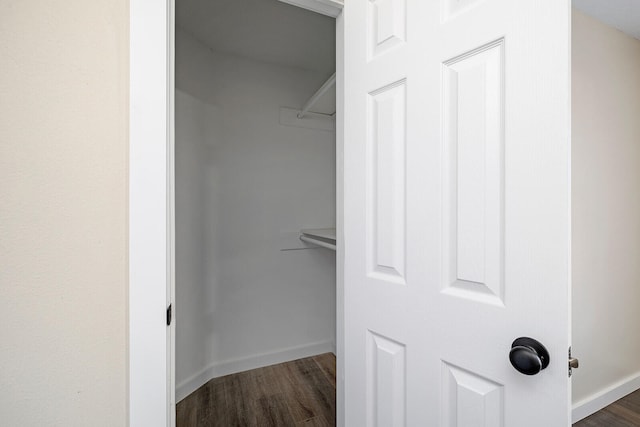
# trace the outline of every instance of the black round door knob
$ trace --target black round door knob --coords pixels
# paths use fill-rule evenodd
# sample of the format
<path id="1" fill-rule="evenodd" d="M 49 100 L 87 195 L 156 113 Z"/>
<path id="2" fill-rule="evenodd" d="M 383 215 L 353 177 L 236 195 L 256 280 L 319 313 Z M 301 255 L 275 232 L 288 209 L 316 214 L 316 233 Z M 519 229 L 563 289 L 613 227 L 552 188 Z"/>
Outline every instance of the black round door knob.
<path id="1" fill-rule="evenodd" d="M 523 374 L 528 375 L 535 375 L 547 367 L 549 363 L 549 353 L 541 343 L 534 339 L 526 337 L 519 337 L 512 344 L 509 356 L 510 362 L 514 368 Z"/>

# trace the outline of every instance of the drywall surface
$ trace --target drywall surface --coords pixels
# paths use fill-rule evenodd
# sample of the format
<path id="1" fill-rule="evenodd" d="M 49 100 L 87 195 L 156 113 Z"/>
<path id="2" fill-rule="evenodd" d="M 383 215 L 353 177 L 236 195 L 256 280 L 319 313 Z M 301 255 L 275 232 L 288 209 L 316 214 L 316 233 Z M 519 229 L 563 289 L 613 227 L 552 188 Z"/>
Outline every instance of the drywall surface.
<path id="1" fill-rule="evenodd" d="M 595 18 L 609 26 L 618 29 L 635 38 L 640 40 L 640 3 L 636 0 L 572 0 L 572 6 L 590 16 Z"/>
<path id="2" fill-rule="evenodd" d="M 299 229 L 331 226 L 335 224 L 335 132 L 279 125 L 279 107 L 300 107 L 328 76 L 214 52 L 182 31 L 177 31 L 176 192 L 177 247 L 176 256 L 177 400 L 211 377 L 265 363 L 272 363 L 283 357 L 333 345 L 335 341 L 335 252 L 324 249 L 282 251 L 281 249 L 300 245 L 295 233 Z"/>
<path id="3" fill-rule="evenodd" d="M 176 4 L 176 17 L 177 25 L 188 30 L 190 34 L 217 52 L 226 52 L 261 61 L 326 72 L 330 76 L 335 70 L 335 19 L 300 7 L 276 0 L 220 0 L 212 1 L 190 0 L 178 0 Z"/>
<path id="4" fill-rule="evenodd" d="M 186 373 L 195 373 L 207 366 L 211 357 L 210 350 L 205 342 L 213 327 L 207 316 L 206 302 L 215 296 L 209 293 L 214 287 L 208 288 L 208 283 L 217 283 L 215 276 L 220 270 L 219 255 L 211 251 L 216 249 L 215 245 L 206 246 L 207 243 L 215 241 L 219 228 L 218 217 L 215 212 L 207 212 L 212 202 L 218 200 L 219 187 L 207 183 L 207 177 L 215 184 L 220 178 L 215 164 L 209 164 L 217 142 L 215 129 L 219 128 L 220 110 L 214 106 L 209 105 L 181 91 L 176 90 L 176 235 L 177 281 L 176 292 L 177 346 L 177 384 L 181 382 Z"/>
<path id="5" fill-rule="evenodd" d="M 128 2 L 123 0 L 57 1 L 8 0 L 0 5 L 0 297 L 3 306 L 0 312 L 0 413 L 2 426 L 122 426 L 127 424 L 127 199 L 128 108 Z"/>
<path id="6" fill-rule="evenodd" d="M 640 42 L 575 10 L 573 16 L 572 59 L 573 77 L 572 90 L 573 132 L 572 143 L 572 188 L 573 336 L 573 352 L 580 360 L 580 367 L 573 376 L 573 403 L 588 399 L 630 378 L 640 375 L 640 233 L 640 113 Z"/>

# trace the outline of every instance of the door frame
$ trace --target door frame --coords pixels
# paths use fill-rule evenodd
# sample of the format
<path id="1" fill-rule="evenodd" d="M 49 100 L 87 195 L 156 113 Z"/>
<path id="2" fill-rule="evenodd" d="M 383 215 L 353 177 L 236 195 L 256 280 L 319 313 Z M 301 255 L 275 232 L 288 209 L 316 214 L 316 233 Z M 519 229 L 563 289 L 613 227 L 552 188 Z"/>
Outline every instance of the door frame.
<path id="1" fill-rule="evenodd" d="M 174 245 L 173 156 L 173 36 L 174 28 L 173 1 L 160 1 L 131 0 L 130 4 L 129 159 L 129 370 L 129 425 L 175 425 L 174 382 L 174 364 L 171 359 L 173 351 L 174 322 L 167 328 L 167 307 L 173 300 L 174 279 L 173 258 Z"/>
<path id="2" fill-rule="evenodd" d="M 175 0 L 154 1 L 150 0 L 130 0 L 129 103 L 129 233 L 128 256 L 129 265 L 128 288 L 129 301 L 128 322 L 128 420 L 130 426 L 175 426 L 175 363 L 172 359 L 175 354 L 175 321 L 167 328 L 167 307 L 175 301 L 175 196 L 174 156 L 175 90 L 174 76 L 175 58 Z M 291 4 L 334 17 L 336 21 L 336 225 L 337 233 L 336 280 L 337 426 L 344 426 L 344 287 L 343 212 L 344 176 L 343 172 L 344 98 L 344 17 L 341 3 L 335 0 L 279 0 Z"/>

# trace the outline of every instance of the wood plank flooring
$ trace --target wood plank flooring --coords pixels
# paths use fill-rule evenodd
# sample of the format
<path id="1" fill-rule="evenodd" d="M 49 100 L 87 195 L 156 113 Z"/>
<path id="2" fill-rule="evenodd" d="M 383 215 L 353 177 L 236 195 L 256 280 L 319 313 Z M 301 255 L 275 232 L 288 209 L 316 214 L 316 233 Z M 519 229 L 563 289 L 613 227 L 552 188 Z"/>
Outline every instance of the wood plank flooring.
<path id="1" fill-rule="evenodd" d="M 254 427 L 285 426 L 326 427 L 335 426 L 335 356 L 330 353 L 320 355 L 230 375 L 213 379 L 177 404 L 176 423 L 178 427 Z"/>
<path id="2" fill-rule="evenodd" d="M 640 426 L 640 390 L 637 390 L 590 416 L 574 424 L 573 427 L 636 427 Z"/>
<path id="3" fill-rule="evenodd" d="M 328 353 L 213 379 L 177 404 L 177 427 L 301 427 L 326 427 L 335 426 L 335 393 L 336 363 L 334 354 Z M 576 423 L 572 427 L 640 427 L 640 389 L 619 400 L 598 412 Z"/>

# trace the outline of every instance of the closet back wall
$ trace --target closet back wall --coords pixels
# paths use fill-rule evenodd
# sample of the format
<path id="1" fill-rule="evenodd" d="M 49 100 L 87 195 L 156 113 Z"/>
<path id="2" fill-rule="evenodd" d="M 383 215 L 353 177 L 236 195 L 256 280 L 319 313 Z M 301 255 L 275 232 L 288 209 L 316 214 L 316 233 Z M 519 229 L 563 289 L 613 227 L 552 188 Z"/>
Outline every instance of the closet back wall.
<path id="1" fill-rule="evenodd" d="M 328 76 L 317 73 L 215 52 L 180 29 L 176 36 L 176 256 L 177 400 L 183 398 L 209 379 L 229 373 L 332 350 L 335 345 L 335 253 L 324 249 L 285 251 L 287 233 L 304 228 L 333 226 L 335 222 L 335 132 L 288 127 L 279 124 L 280 106 L 300 107 Z"/>

